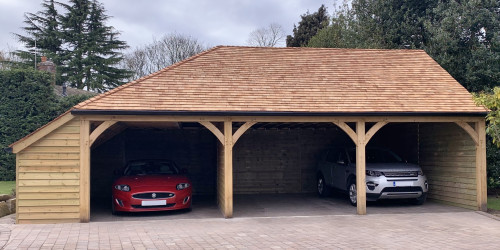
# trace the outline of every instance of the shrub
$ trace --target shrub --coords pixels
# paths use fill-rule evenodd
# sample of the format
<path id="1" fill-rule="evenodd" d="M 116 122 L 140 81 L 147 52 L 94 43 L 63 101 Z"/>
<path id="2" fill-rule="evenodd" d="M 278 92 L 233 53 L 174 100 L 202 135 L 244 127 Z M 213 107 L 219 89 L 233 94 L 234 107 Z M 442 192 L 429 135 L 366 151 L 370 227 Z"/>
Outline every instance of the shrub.
<path id="1" fill-rule="evenodd" d="M 5 150 L 12 143 L 27 135 L 69 109 L 73 105 L 90 97 L 88 96 L 76 96 L 65 98 L 59 98 L 54 94 L 54 90 L 50 83 L 51 77 L 49 73 L 30 69 L 14 69 L 10 70 L 0 70 L 0 173 L 0 181 L 15 180 L 15 155 Z"/>

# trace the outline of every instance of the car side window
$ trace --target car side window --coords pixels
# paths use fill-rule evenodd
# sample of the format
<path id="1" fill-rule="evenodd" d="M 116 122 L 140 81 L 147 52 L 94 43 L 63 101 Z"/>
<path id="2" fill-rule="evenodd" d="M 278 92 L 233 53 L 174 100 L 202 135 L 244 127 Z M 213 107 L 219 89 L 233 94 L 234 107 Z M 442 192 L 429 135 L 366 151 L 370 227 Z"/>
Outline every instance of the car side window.
<path id="1" fill-rule="evenodd" d="M 333 163 L 337 163 L 339 161 L 340 157 L 342 151 L 337 149 L 333 150 L 330 150 L 327 155 L 326 160 L 328 162 Z"/>

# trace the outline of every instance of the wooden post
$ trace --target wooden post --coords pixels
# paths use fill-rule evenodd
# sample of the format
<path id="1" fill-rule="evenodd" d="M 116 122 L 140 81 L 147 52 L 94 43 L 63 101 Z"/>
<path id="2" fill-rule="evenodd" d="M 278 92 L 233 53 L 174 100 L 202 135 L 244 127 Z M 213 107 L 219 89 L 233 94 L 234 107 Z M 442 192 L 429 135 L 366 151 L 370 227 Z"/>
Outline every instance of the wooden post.
<path id="1" fill-rule="evenodd" d="M 365 171 L 366 167 L 365 152 L 365 121 L 357 121 L 356 124 L 357 143 L 356 144 L 356 181 L 357 203 L 357 215 L 366 215 L 366 183 L 365 185 L 366 180 Z"/>
<path id="2" fill-rule="evenodd" d="M 223 203 L 224 208 L 223 210 L 225 218 L 233 218 L 233 152 L 233 146 L 232 125 L 232 121 L 225 121 L 224 124 L 224 170 L 223 168 L 224 174 L 224 205 Z"/>
<path id="3" fill-rule="evenodd" d="M 482 211 L 487 211 L 487 185 L 486 162 L 486 135 L 485 120 L 480 121 L 476 122 L 476 130 L 478 137 L 478 142 L 476 145 L 476 181 L 477 203 L 477 210 Z"/>
<path id="4" fill-rule="evenodd" d="M 80 167 L 79 165 L 80 171 L 80 222 L 89 222 L 90 218 L 90 154 L 90 121 L 80 118 Z"/>
<path id="5" fill-rule="evenodd" d="M 15 189 L 17 199 L 16 200 L 16 224 L 19 224 L 19 194 L 19 180 L 20 182 L 19 175 L 19 160 L 20 156 L 18 155 L 16 155 L 16 191 Z"/>

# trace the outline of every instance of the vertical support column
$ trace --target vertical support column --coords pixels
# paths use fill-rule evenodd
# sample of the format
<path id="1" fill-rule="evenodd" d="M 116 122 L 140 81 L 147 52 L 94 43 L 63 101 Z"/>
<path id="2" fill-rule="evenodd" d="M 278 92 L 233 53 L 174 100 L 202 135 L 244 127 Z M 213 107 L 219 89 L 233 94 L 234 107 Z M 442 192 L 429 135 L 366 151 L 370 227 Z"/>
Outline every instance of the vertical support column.
<path id="1" fill-rule="evenodd" d="M 224 170 L 223 168 L 224 174 L 224 205 L 223 203 L 224 208 L 223 210 L 225 218 L 233 218 L 233 146 L 232 125 L 232 121 L 225 121 L 224 124 Z"/>
<path id="2" fill-rule="evenodd" d="M 16 197 L 19 197 L 19 179 L 19 158 L 20 158 L 19 154 L 17 155 L 16 156 L 16 188 L 15 186 Z M 15 204 L 16 202 L 16 209 L 15 207 L 16 214 L 15 212 L 16 220 L 16 224 L 19 224 L 19 213 L 20 215 L 19 208 L 19 198 L 17 198 Z"/>
<path id="3" fill-rule="evenodd" d="M 487 189 L 486 156 L 486 133 L 485 120 L 480 121 L 476 122 L 475 130 L 476 130 L 478 137 L 478 142 L 476 145 L 476 181 L 477 203 L 477 210 L 482 211 L 487 211 Z"/>
<path id="4" fill-rule="evenodd" d="M 356 181 L 357 203 L 357 215 L 366 215 L 366 177 L 365 168 L 366 170 L 365 147 L 365 121 L 357 121 L 356 124 L 357 143 L 356 146 Z"/>
<path id="5" fill-rule="evenodd" d="M 89 222 L 90 218 L 90 121 L 80 118 L 80 175 L 80 183 L 79 181 L 80 189 L 80 222 Z"/>

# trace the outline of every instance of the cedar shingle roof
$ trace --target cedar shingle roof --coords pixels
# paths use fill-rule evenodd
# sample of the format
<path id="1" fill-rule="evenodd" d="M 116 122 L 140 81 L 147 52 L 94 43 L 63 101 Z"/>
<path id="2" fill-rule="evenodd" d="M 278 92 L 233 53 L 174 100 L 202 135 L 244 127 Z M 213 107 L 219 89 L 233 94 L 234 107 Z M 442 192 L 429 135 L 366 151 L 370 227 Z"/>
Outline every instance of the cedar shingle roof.
<path id="1" fill-rule="evenodd" d="M 275 48 L 218 46 L 153 74 L 122 86 L 77 105 L 76 110 L 115 111 L 175 111 L 198 112 L 210 111 L 219 112 L 300 112 L 331 113 L 412 112 L 463 113 L 486 112 L 486 108 L 476 106 L 470 93 L 455 80 L 429 56 L 422 50 L 325 49 L 311 48 Z"/>

